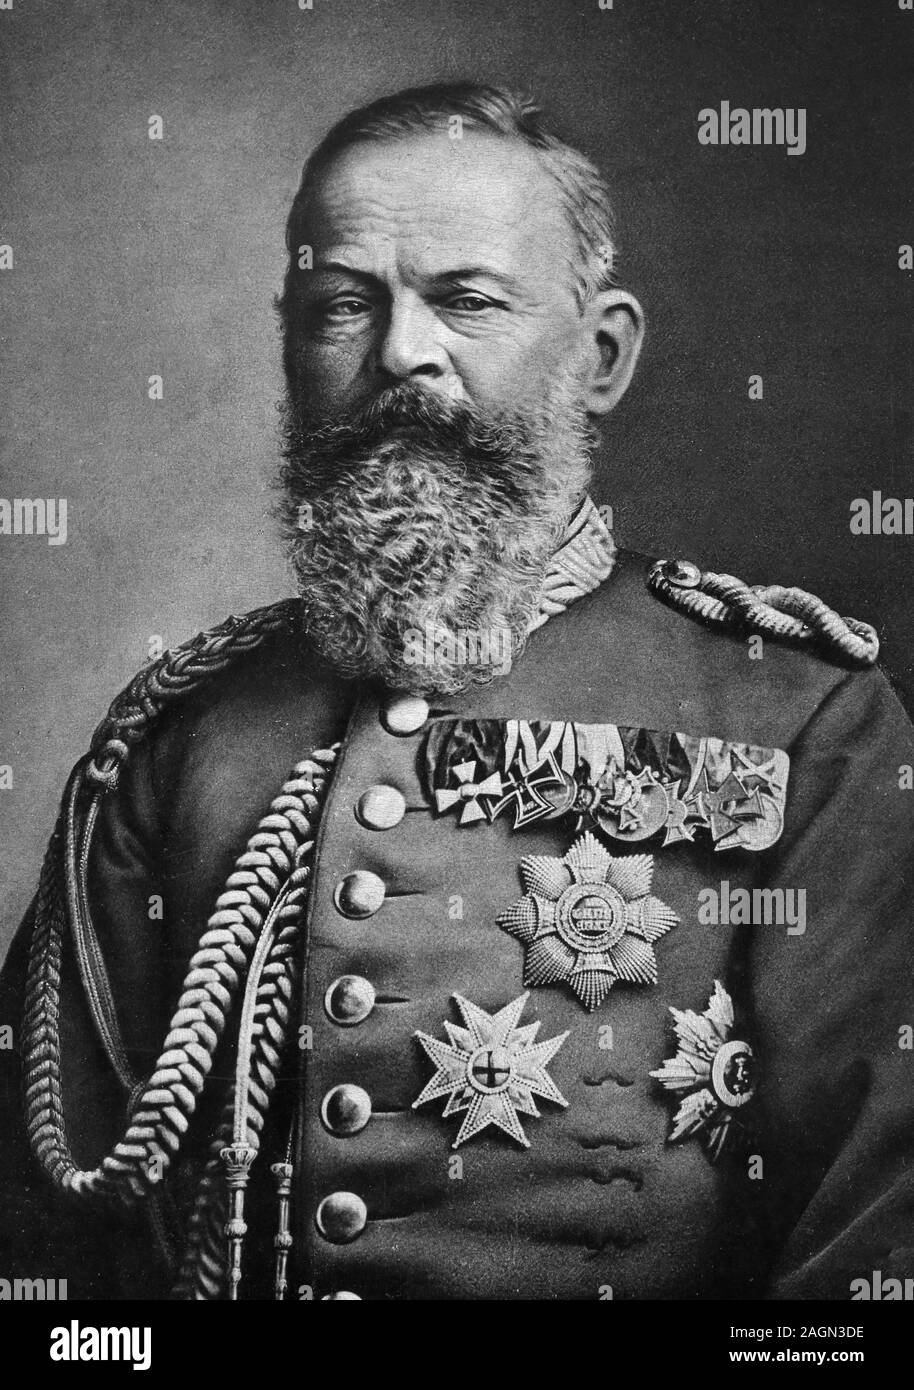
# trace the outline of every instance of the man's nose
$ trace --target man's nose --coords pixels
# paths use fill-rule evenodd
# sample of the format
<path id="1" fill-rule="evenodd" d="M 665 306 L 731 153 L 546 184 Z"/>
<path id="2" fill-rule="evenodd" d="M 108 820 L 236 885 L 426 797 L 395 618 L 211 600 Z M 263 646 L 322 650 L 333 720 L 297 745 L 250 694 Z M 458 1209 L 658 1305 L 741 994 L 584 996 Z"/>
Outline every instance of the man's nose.
<path id="1" fill-rule="evenodd" d="M 378 350 L 379 365 L 384 372 L 399 380 L 415 377 L 444 378 L 451 370 L 448 356 L 439 339 L 441 325 L 434 311 L 417 296 L 412 295 L 407 298 L 395 301 L 391 305 L 383 337 Z"/>

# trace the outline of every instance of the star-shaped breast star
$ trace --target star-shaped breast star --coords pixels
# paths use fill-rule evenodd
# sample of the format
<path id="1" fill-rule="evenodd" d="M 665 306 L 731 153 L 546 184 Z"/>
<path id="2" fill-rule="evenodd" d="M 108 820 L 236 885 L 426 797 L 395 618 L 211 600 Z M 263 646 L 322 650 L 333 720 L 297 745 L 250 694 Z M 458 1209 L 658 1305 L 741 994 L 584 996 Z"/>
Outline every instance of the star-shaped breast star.
<path id="1" fill-rule="evenodd" d="M 525 986 L 567 983 L 588 1010 L 596 1009 L 616 981 L 645 984 L 657 982 L 657 965 L 652 944 L 680 920 L 677 915 L 658 898 L 650 894 L 653 871 L 652 855 L 612 857 L 589 831 L 579 838 L 563 858 L 530 855 L 521 861 L 520 872 L 526 894 L 498 918 L 498 924 L 526 946 L 524 973 Z"/>
<path id="2" fill-rule="evenodd" d="M 517 1026 L 529 994 L 521 995 L 493 1016 L 456 993 L 454 998 L 466 1027 L 444 1021 L 447 1043 L 419 1031 L 415 1035 L 437 1070 L 413 1104 L 414 1109 L 432 1100 L 448 1096 L 442 1116 L 465 1112 L 463 1121 L 453 1144 L 454 1149 L 492 1125 L 502 1130 L 525 1148 L 530 1145 L 518 1118 L 519 1114 L 539 1118 L 534 1095 L 566 1108 L 568 1104 L 545 1069 L 567 1037 L 567 1032 L 547 1041 L 534 1043 L 540 1022 Z"/>
<path id="3" fill-rule="evenodd" d="M 704 1013 L 671 1008 L 678 1044 L 677 1054 L 649 1073 L 679 1099 L 668 1142 L 679 1142 L 695 1135 L 702 1137 L 713 1163 L 727 1147 L 745 1140 L 747 1129 L 736 1120 L 736 1113 L 753 1099 L 756 1083 L 755 1059 L 751 1046 L 745 1041 L 730 1038 L 735 1019 L 731 997 L 718 980 Z"/>

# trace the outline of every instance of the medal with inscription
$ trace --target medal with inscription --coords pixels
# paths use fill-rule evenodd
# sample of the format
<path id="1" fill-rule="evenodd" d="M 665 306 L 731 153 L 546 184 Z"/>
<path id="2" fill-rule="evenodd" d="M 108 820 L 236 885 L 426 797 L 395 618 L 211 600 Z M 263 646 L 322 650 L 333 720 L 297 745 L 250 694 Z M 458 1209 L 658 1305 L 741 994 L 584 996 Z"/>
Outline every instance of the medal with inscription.
<path id="1" fill-rule="evenodd" d="M 581 836 L 563 857 L 529 856 L 521 860 L 520 875 L 526 894 L 498 917 L 498 924 L 525 946 L 524 985 L 567 984 L 587 1009 L 595 1010 L 615 983 L 650 984 L 657 982 L 657 967 L 653 944 L 679 920 L 674 912 L 650 891 L 653 873 L 653 857 L 642 855 L 615 858 L 588 832 Z"/>

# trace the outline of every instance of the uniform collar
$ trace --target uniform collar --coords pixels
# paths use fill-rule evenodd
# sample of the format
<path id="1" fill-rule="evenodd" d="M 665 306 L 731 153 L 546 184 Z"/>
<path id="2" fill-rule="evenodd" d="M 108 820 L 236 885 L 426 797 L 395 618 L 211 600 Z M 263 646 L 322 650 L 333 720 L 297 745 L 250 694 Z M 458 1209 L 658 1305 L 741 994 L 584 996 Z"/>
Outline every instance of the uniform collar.
<path id="1" fill-rule="evenodd" d="M 615 563 L 616 547 L 612 534 L 591 498 L 586 496 L 570 522 L 563 541 L 553 555 L 545 574 L 539 616 L 531 625 L 530 631 L 536 630 L 552 617 L 564 611 L 575 601 L 596 588 L 608 577 Z"/>

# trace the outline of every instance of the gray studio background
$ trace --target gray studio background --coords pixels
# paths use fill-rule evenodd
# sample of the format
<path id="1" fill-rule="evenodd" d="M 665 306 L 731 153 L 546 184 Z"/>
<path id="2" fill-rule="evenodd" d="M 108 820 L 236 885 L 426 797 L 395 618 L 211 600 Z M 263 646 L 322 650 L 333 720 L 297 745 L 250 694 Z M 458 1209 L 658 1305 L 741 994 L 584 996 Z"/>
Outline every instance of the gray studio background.
<path id="1" fill-rule="evenodd" d="M 0 763 L 14 767 L 14 788 L 0 791 L 0 952 L 26 904 L 65 776 L 114 694 L 145 660 L 152 634 L 173 645 L 207 625 L 289 591 L 269 516 L 280 372 L 271 297 L 282 279 L 284 218 L 309 146 L 350 105 L 407 83 L 463 74 L 534 87 L 567 135 L 599 159 L 611 177 L 620 218 L 623 281 L 643 298 L 650 320 L 646 355 L 631 392 L 608 426 L 596 495 L 612 503 L 623 542 L 656 554 L 680 553 L 749 579 L 811 586 L 843 611 L 877 622 L 893 672 L 914 693 L 914 607 L 910 595 L 914 538 L 851 537 L 848 504 L 858 494 L 912 495 L 911 276 L 898 270 L 897 245 L 914 240 L 910 148 L 914 17 L 891 0 L 617 0 L 609 12 L 592 0 L 314 0 L 311 12 L 288 0 L 166 0 L 128 5 L 101 0 L 17 0 L 0 15 L 0 241 L 14 245 L 14 270 L 0 274 L 2 354 L 2 496 L 67 497 L 69 540 L 57 548 L 36 537 L 0 537 Z M 727 98 L 733 105 L 808 108 L 807 154 L 789 158 L 784 149 L 702 148 L 696 141 L 697 111 Z M 164 375 L 165 401 L 147 400 L 146 379 Z M 749 374 L 764 376 L 764 402 L 748 401 Z M 164 142 L 147 140 L 149 115 L 164 117 Z"/>

